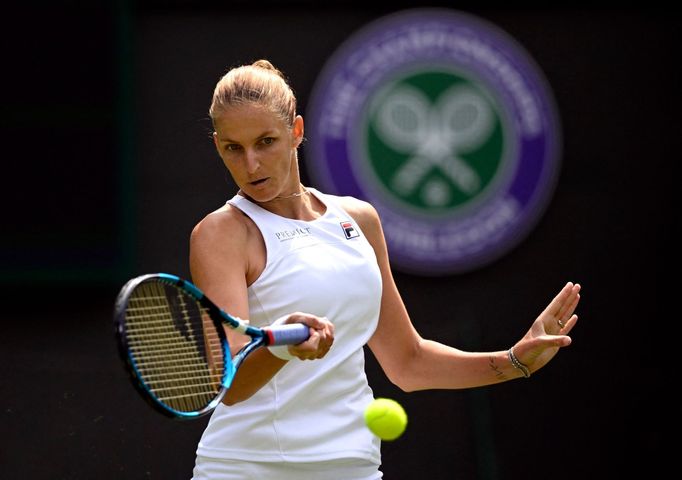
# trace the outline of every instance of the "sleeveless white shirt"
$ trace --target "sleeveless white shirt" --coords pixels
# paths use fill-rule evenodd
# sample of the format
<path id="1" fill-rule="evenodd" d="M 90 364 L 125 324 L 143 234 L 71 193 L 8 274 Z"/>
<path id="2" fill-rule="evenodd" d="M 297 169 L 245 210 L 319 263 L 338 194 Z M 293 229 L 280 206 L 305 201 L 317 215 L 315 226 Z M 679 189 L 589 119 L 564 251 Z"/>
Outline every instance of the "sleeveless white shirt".
<path id="1" fill-rule="evenodd" d="M 380 464 L 380 442 L 364 425 L 363 410 L 374 397 L 366 379 L 363 347 L 371 337 L 377 327 L 382 289 L 380 273 L 374 251 L 357 224 L 338 204 L 338 198 L 309 189 L 326 207 L 324 215 L 312 221 L 301 221 L 278 216 L 237 195 L 228 202 L 249 216 L 259 228 L 265 242 L 267 259 L 262 275 L 247 289 L 251 324 L 261 327 L 269 325 L 281 316 L 298 311 L 328 318 L 335 325 L 335 340 L 325 358 L 310 361 L 290 360 L 271 380 L 249 399 L 232 406 L 219 405 L 212 415 L 199 443 L 197 455 L 216 458 L 265 462 L 311 462 L 356 458 Z"/>

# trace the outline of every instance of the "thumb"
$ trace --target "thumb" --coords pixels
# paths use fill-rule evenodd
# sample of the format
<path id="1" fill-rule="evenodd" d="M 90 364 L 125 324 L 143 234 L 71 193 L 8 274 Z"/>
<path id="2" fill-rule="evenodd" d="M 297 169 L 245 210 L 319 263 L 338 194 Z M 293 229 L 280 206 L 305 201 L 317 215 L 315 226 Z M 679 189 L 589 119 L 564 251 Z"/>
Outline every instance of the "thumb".
<path id="1" fill-rule="evenodd" d="M 543 349 L 547 348 L 558 347 L 565 347 L 571 344 L 572 340 L 570 336 L 566 335 L 542 335 L 533 339 L 528 342 L 528 349 L 533 350 L 539 348 Z"/>

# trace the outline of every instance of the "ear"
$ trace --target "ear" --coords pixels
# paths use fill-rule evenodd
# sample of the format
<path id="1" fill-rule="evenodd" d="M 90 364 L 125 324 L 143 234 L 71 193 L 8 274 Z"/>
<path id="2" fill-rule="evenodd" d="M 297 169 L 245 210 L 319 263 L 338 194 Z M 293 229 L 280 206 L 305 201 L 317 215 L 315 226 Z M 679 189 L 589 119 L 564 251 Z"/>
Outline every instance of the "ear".
<path id="1" fill-rule="evenodd" d="M 219 154 L 220 152 L 219 143 L 218 141 L 217 132 L 214 131 L 212 135 L 213 142 L 215 147 L 218 152 Z"/>
<path id="2" fill-rule="evenodd" d="M 294 146 L 297 147 L 301 144 L 304 138 L 304 123 L 303 119 L 301 115 L 297 115 L 295 118 L 292 131 L 294 136 Z"/>

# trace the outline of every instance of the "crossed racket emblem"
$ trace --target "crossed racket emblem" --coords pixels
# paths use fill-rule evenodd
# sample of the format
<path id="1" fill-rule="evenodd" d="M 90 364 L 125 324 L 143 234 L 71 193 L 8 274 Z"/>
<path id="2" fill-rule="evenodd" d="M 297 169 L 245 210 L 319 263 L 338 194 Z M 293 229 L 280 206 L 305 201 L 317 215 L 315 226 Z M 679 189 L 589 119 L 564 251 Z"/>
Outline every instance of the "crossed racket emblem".
<path id="1" fill-rule="evenodd" d="M 447 90 L 433 103 L 418 89 L 406 86 L 395 88 L 382 98 L 376 109 L 375 123 L 378 136 L 390 148 L 409 157 L 394 173 L 390 181 L 392 186 L 399 194 L 408 195 L 414 192 L 433 169 L 438 169 L 462 192 L 471 196 L 479 191 L 482 183 L 479 174 L 460 156 L 479 147 L 492 135 L 494 116 L 488 100 L 472 88 L 465 86 L 454 86 Z M 442 203 L 443 191 L 448 188 L 432 183 L 431 188 L 441 193 L 438 197 L 427 196 L 427 203 L 432 204 Z"/>

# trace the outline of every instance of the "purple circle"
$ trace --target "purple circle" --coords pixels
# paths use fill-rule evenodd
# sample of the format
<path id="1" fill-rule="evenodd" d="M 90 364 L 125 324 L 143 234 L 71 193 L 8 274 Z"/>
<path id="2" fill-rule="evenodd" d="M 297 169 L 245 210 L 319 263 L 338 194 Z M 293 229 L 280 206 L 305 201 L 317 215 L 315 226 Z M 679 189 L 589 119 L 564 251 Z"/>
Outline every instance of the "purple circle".
<path id="1" fill-rule="evenodd" d="M 382 17 L 368 24 L 350 36 L 330 57 L 316 81 L 306 113 L 306 127 L 310 137 L 306 145 L 306 166 L 314 183 L 329 193 L 354 196 L 371 202 L 378 210 L 383 223 L 392 263 L 397 269 L 421 275 L 457 274 L 479 268 L 503 256 L 528 235 L 546 208 L 553 192 L 560 167 L 560 125 L 554 98 L 541 70 L 518 42 L 498 27 L 480 18 L 449 9 L 426 8 L 406 10 Z M 446 215 L 431 219 L 416 216 L 394 204 L 385 202 L 353 169 L 351 156 L 357 139 L 352 133 L 365 106 L 377 89 L 401 72 L 418 69 L 429 70 L 439 66 L 451 66 L 475 79 L 496 97 L 509 116 L 509 121 L 505 123 L 505 134 L 515 137 L 514 169 L 505 185 L 466 215 Z"/>

